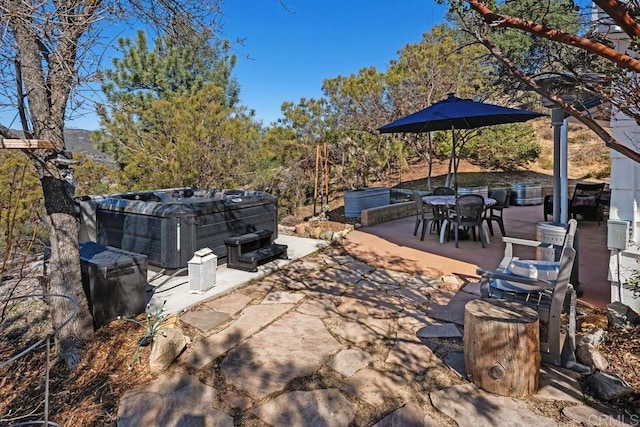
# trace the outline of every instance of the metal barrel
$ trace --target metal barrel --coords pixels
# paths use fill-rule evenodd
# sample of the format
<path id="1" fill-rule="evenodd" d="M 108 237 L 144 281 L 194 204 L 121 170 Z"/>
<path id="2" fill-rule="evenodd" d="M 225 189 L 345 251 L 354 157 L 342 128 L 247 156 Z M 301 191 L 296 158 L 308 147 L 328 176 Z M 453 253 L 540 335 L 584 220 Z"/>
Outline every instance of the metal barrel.
<path id="1" fill-rule="evenodd" d="M 512 196 L 511 203 L 515 205 L 538 205 L 543 203 L 542 188 L 540 183 L 518 183 L 512 185 Z"/>
<path id="2" fill-rule="evenodd" d="M 472 194 L 479 194 L 483 196 L 484 197 L 488 197 L 488 187 L 486 186 L 472 186 L 468 187 L 459 187 L 458 190 L 457 194 L 459 195 Z"/>

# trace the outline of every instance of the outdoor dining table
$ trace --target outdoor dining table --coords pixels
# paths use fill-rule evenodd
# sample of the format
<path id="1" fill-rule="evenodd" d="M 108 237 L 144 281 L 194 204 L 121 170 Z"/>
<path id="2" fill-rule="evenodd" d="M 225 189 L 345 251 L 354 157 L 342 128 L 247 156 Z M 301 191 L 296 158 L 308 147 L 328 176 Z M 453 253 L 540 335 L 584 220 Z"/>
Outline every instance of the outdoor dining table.
<path id="1" fill-rule="evenodd" d="M 457 196 L 453 195 L 433 195 L 431 196 L 423 196 L 422 199 L 424 204 L 432 206 L 445 206 L 450 209 L 455 209 L 455 204 Z M 440 235 L 440 243 L 444 243 L 448 221 L 446 218 L 441 226 Z M 486 222 L 482 222 L 483 232 L 486 239 L 486 243 L 490 243 L 489 231 Z M 497 203 L 495 199 L 488 197 L 484 197 L 485 204 L 485 208 L 491 207 Z"/>

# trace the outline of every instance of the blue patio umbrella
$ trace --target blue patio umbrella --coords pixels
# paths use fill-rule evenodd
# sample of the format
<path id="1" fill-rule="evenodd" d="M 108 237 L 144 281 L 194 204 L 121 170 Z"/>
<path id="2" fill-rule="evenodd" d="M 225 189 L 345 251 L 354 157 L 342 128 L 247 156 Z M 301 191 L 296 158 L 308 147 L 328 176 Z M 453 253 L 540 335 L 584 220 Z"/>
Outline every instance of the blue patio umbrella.
<path id="1" fill-rule="evenodd" d="M 521 122 L 546 115 L 537 112 L 500 106 L 456 97 L 450 93 L 447 98 L 433 104 L 426 108 L 378 128 L 380 133 L 416 133 L 443 130 L 452 130 L 453 143 L 452 148 L 452 160 L 455 154 L 456 140 L 455 129 L 474 129 L 487 126 Z M 454 178 L 457 174 L 457 168 L 454 168 Z"/>
<path id="2" fill-rule="evenodd" d="M 382 133 L 392 133 L 396 132 L 407 133 L 415 133 L 441 130 L 472 129 L 494 125 L 521 122 L 546 115 L 537 112 L 500 106 L 456 97 L 451 94 L 445 99 L 435 103 L 424 109 L 399 119 L 377 129 Z"/>

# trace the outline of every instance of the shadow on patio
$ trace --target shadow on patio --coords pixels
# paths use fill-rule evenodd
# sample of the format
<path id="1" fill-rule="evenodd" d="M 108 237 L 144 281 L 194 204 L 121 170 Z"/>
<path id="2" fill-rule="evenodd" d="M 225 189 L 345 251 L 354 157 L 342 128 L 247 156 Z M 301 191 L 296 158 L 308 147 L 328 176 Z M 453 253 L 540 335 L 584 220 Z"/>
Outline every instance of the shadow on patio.
<path id="1" fill-rule="evenodd" d="M 502 258 L 504 247 L 499 230 L 494 226 L 495 234 L 487 248 L 483 249 L 480 243 L 472 240 L 460 241 L 459 248 L 455 248 L 453 240 L 440 244 L 436 233 L 427 234 L 424 241 L 420 241 L 419 236 L 413 236 L 415 216 L 409 217 L 355 230 L 348 234 L 343 245 L 349 253 L 373 266 L 433 276 L 456 276 L 464 283 L 477 281 L 476 268 L 494 269 Z M 579 288 L 584 294 L 578 299 L 584 303 L 603 308 L 610 302 L 610 283 L 607 279 L 609 252 L 606 246 L 606 221 L 599 226 L 596 221 L 578 221 L 578 250 Z M 511 206 L 503 211 L 506 231 L 508 236 L 530 239 L 535 239 L 537 223 L 543 221 L 543 205 Z M 535 259 L 535 250 L 528 248 L 517 248 L 522 250 L 516 254 L 522 258 Z"/>

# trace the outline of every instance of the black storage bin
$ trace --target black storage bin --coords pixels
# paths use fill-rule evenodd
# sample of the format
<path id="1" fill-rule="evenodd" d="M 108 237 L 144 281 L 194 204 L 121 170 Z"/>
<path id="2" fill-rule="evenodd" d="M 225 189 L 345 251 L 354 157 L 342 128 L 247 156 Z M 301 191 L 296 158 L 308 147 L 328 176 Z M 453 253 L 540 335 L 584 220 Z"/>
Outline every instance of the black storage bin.
<path id="1" fill-rule="evenodd" d="M 98 328 L 121 316 L 138 314 L 145 311 L 147 279 L 147 256 L 140 254 L 134 253 L 92 242 L 82 242 L 80 246 L 80 256 L 83 287 L 93 316 L 94 326 Z"/>
<path id="2" fill-rule="evenodd" d="M 277 198 L 267 193 L 256 191 L 199 189 L 195 188 L 177 188 L 171 189 L 114 194 L 99 202 L 97 208 L 97 241 L 103 244 L 146 255 L 150 265 L 166 269 L 184 268 L 197 250 L 208 247 L 218 256 L 218 265 L 227 261 L 226 239 L 262 229 L 272 231 L 275 240 L 277 236 Z"/>

